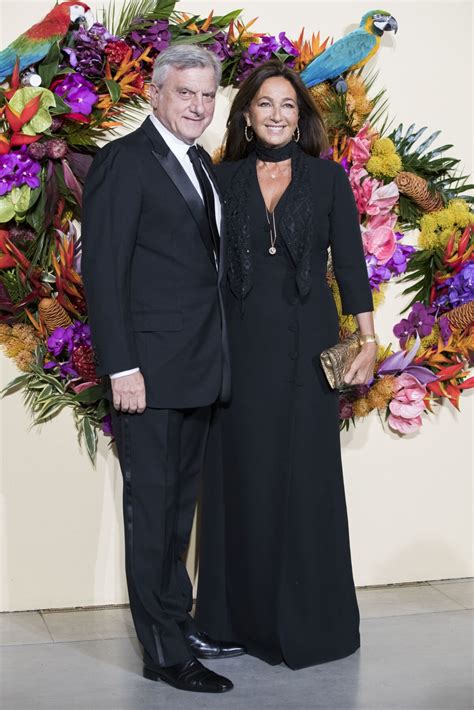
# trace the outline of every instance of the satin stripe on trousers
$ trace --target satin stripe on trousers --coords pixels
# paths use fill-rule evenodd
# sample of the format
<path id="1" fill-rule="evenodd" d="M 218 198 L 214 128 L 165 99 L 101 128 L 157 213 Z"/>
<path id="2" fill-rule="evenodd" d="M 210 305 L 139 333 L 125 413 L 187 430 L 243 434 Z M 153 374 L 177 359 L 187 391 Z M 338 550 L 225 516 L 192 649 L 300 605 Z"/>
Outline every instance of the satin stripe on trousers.
<path id="1" fill-rule="evenodd" d="M 141 415 L 112 412 L 113 427 L 123 478 L 123 511 L 124 515 L 126 572 L 131 611 L 138 638 L 143 647 L 145 663 L 157 666 L 167 666 L 186 661 L 192 657 L 184 635 L 196 629 L 190 613 L 192 606 L 192 584 L 187 573 L 183 558 L 189 544 L 210 417 L 210 406 L 189 410 L 146 409 Z"/>

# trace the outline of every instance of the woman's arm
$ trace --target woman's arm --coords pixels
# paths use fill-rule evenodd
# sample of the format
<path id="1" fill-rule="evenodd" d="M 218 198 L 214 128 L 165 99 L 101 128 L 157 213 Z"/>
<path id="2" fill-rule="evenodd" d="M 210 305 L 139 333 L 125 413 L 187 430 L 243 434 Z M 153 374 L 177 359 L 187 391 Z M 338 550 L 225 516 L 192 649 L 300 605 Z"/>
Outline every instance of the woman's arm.
<path id="1" fill-rule="evenodd" d="M 336 172 L 334 177 L 332 210 L 330 216 L 330 240 L 334 271 L 341 295 L 342 311 L 345 315 L 352 314 L 356 317 L 361 335 L 374 335 L 373 301 L 361 237 L 358 211 L 348 177 L 342 167 L 335 164 Z M 345 382 L 349 384 L 367 384 L 372 380 L 377 350 L 377 342 L 366 342 L 361 347 L 361 351 L 354 360 L 353 364 L 345 376 Z"/>

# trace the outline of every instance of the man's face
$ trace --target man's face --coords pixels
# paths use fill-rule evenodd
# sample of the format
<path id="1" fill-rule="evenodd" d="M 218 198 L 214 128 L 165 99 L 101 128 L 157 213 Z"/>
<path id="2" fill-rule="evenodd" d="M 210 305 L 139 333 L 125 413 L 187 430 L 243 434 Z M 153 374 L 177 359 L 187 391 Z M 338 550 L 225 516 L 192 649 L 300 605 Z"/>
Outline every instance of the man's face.
<path id="1" fill-rule="evenodd" d="M 169 67 L 163 84 L 160 88 L 153 84 L 150 85 L 150 94 L 151 104 L 154 114 L 168 130 L 181 140 L 190 145 L 200 137 L 212 120 L 215 106 L 216 84 L 214 71 L 210 68 L 195 67 L 180 70 L 174 67 Z"/>

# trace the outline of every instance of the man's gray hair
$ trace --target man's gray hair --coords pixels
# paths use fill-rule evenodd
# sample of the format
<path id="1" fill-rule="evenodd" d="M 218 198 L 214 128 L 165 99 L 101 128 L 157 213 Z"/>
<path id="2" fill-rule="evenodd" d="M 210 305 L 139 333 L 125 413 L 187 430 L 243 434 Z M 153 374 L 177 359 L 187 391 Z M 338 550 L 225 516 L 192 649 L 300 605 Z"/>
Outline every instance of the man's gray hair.
<path id="1" fill-rule="evenodd" d="M 152 78 L 152 82 L 159 87 L 163 85 L 170 67 L 173 67 L 179 70 L 197 67 L 206 68 L 210 68 L 214 71 L 216 82 L 216 87 L 219 86 L 222 74 L 222 68 L 221 63 L 214 53 L 201 47 L 194 45 L 172 45 L 159 54 L 154 63 Z"/>

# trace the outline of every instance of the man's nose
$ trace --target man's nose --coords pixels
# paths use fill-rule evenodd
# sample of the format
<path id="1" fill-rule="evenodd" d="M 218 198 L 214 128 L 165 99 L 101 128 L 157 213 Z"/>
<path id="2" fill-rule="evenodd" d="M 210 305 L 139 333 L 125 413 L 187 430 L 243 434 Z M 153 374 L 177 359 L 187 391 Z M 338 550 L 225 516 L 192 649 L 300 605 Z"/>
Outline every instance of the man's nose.
<path id="1" fill-rule="evenodd" d="M 202 94 L 201 92 L 197 92 L 193 95 L 191 103 L 191 110 L 196 113 L 201 115 L 204 111 L 204 106 Z"/>

